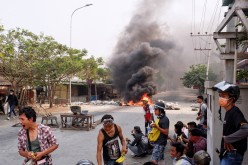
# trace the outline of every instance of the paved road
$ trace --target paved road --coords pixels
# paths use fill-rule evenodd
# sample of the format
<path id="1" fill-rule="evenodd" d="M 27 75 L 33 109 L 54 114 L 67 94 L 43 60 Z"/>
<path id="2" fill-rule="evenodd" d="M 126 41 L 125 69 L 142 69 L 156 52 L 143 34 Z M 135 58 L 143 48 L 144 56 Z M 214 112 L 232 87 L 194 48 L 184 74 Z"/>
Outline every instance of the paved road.
<path id="1" fill-rule="evenodd" d="M 75 165 L 78 160 L 83 159 L 87 159 L 91 160 L 96 164 L 96 140 L 98 133 L 102 126 L 98 125 L 94 130 L 88 131 L 60 130 L 59 128 L 53 129 L 56 136 L 59 142 L 59 148 L 52 154 L 54 165 Z M 90 109 L 89 112 L 95 115 L 95 120 L 99 119 L 104 115 L 102 114 L 108 113 L 113 115 L 117 124 L 121 125 L 125 137 L 132 139 L 130 132 L 135 125 L 141 126 L 144 133 L 144 127 L 143 112 L 141 107 L 129 106 L 101 106 L 93 106 L 87 107 Z M 20 127 L 12 127 L 12 125 L 18 122 L 18 119 L 13 120 L 9 121 L 4 120 L 4 116 L 0 116 L 0 144 L 1 148 L 0 153 L 0 165 L 17 165 L 22 163 L 23 159 L 18 153 L 17 148 L 17 134 Z M 167 92 L 160 94 L 152 99 L 162 99 L 172 101 L 170 95 L 181 105 L 181 110 L 167 110 L 166 113 L 170 120 L 170 134 L 172 135 L 174 132 L 174 124 L 179 120 L 180 120 L 186 123 L 195 120 L 196 112 L 191 111 L 190 104 L 189 100 L 196 98 L 196 94 L 188 90 L 185 92 Z M 142 158 L 132 158 L 129 152 L 126 157 L 125 165 L 139 165 L 149 160 L 149 156 Z M 169 145 L 167 145 L 165 153 L 165 160 L 166 164 L 171 164 L 171 159 L 169 156 Z M 40 118 L 38 118 L 37 122 L 40 122 Z"/>
<path id="2" fill-rule="evenodd" d="M 98 132 L 102 125 L 98 125 L 94 130 L 88 131 L 79 131 L 54 129 L 55 134 L 59 141 L 59 146 L 58 150 L 53 153 L 54 163 L 56 165 L 74 165 L 78 161 L 83 158 L 92 160 L 96 164 L 96 140 Z M 0 127 L 0 147 L 1 145 L 0 155 L 1 165 L 7 165 L 5 164 L 14 165 L 21 164 L 23 158 L 18 155 L 17 150 L 17 133 L 20 127 L 10 127 L 19 120 L 13 120 L 11 121 L 5 121 L 6 123 Z M 96 119 L 100 119 L 102 115 L 108 112 L 113 115 L 117 124 L 121 125 L 125 136 L 131 138 L 130 132 L 134 125 L 138 125 L 142 128 L 144 124 L 143 121 L 143 113 L 141 107 L 119 106 L 110 106 L 108 111 L 107 107 L 104 111 L 95 111 Z M 196 112 L 191 111 L 190 107 L 190 103 L 184 103 L 178 102 L 182 106 L 181 110 L 168 110 L 166 113 L 170 120 L 170 134 L 172 134 L 174 129 L 174 124 L 179 120 L 186 122 L 194 120 Z M 142 158 L 133 158 L 127 153 L 127 159 L 125 163 L 129 165 L 136 164 L 142 164 L 144 162 L 149 160 L 149 156 Z M 171 159 L 169 158 L 168 145 L 165 154 L 167 164 L 171 164 Z M 96 109 L 98 106 L 95 106 Z M 37 120 L 40 122 L 40 119 Z"/>

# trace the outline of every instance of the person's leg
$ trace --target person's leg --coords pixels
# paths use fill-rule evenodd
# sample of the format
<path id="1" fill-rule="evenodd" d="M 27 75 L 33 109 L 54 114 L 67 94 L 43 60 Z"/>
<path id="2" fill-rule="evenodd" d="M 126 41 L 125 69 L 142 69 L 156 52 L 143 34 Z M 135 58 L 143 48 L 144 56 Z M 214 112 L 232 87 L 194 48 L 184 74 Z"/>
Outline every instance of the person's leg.
<path id="1" fill-rule="evenodd" d="M 0 108 L 3 113 L 4 115 L 5 113 L 4 108 L 1 104 Z"/>
<path id="2" fill-rule="evenodd" d="M 14 110 L 15 106 L 16 105 L 9 105 L 10 107 L 9 117 L 11 117 L 12 111 L 15 116 L 15 114 Z"/>
<path id="3" fill-rule="evenodd" d="M 140 153 L 139 154 L 137 146 L 133 146 L 129 144 L 128 143 L 128 148 L 133 152 L 135 156 L 138 156 Z"/>
<path id="4" fill-rule="evenodd" d="M 15 109 L 15 105 L 11 105 L 14 107 L 12 107 L 14 116 L 16 116 Z"/>
<path id="5" fill-rule="evenodd" d="M 146 121 L 145 122 L 145 135 L 149 134 L 148 133 L 148 129 L 147 126 L 148 128 L 148 123 L 150 122 Z"/>
<path id="6" fill-rule="evenodd" d="M 155 163 L 156 164 L 157 164 L 163 160 L 164 160 L 164 151 L 165 147 L 166 146 L 162 145 L 155 144 L 153 150 L 151 158 L 151 162 Z"/>
<path id="7" fill-rule="evenodd" d="M 243 156 L 238 153 L 233 152 L 229 152 L 225 154 L 225 155 L 221 160 L 221 161 L 220 165 L 241 165 L 243 160 Z"/>

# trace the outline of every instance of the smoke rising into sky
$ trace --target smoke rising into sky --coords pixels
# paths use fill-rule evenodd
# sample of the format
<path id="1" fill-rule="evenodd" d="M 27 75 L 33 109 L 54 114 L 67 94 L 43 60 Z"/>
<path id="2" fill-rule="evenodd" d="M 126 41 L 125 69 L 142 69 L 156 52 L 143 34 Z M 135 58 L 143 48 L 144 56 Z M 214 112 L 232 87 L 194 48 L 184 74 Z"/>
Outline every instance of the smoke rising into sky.
<path id="1" fill-rule="evenodd" d="M 113 53 L 109 65 L 112 72 L 113 80 L 114 84 L 126 101 L 133 100 L 138 101 L 145 92 L 150 96 L 155 94 L 158 88 L 167 88 L 169 82 L 174 87 L 178 84 L 179 78 L 177 73 L 176 64 L 180 64 L 179 56 L 181 49 L 173 39 L 173 37 L 168 34 L 168 26 L 164 23 L 159 22 L 158 18 L 161 17 L 160 12 L 167 4 L 167 2 L 163 0 L 158 0 L 154 1 L 150 0 L 143 0 L 139 5 L 135 13 L 124 31 L 120 36 Z M 175 80 L 177 77 L 178 81 Z"/>

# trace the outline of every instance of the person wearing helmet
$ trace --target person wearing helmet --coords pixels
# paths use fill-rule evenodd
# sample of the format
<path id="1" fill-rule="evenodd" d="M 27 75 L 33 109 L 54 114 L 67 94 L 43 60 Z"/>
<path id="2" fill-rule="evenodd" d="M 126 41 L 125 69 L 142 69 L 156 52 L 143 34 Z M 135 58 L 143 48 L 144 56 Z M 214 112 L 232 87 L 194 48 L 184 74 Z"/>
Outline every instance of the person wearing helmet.
<path id="1" fill-rule="evenodd" d="M 195 165 L 210 165 L 211 158 L 209 154 L 205 151 L 203 150 L 199 150 L 201 151 L 196 152 L 193 157 L 193 158 Z"/>
<path id="2" fill-rule="evenodd" d="M 244 153 L 246 152 L 247 148 L 247 142 L 248 126 L 247 121 L 244 116 L 240 109 L 236 106 L 235 107 L 235 102 L 238 100 L 240 93 L 239 87 L 233 84 L 231 84 L 225 81 L 222 81 L 214 86 L 212 90 L 218 91 L 219 95 L 219 102 L 220 108 L 219 112 L 220 116 L 220 120 L 222 121 L 221 114 L 221 107 L 225 109 L 226 112 L 223 123 L 223 135 L 221 143 L 221 151 L 220 153 L 221 165 L 228 165 L 230 164 L 241 165 L 243 160 Z"/>
<path id="3" fill-rule="evenodd" d="M 146 97 L 142 99 L 143 105 L 144 114 L 145 122 L 145 134 L 146 136 L 149 132 L 150 124 L 153 120 L 153 110 L 152 106 L 148 104 L 148 98 Z"/>
<path id="4" fill-rule="evenodd" d="M 160 102 L 157 102 L 154 106 L 154 112 L 158 119 L 157 118 L 158 123 L 156 122 L 151 124 L 151 127 L 158 129 L 158 130 L 160 133 L 158 137 L 154 142 L 154 146 L 153 151 L 151 157 L 151 162 L 155 164 L 157 164 L 162 163 L 160 162 L 164 160 L 164 153 L 165 147 L 167 143 L 167 140 L 169 132 L 169 120 L 165 114 L 165 107 L 164 103 Z"/>
<path id="5" fill-rule="evenodd" d="M 103 124 L 103 128 L 99 130 L 98 136 L 97 139 L 97 159 L 98 165 L 120 165 L 123 163 L 116 163 L 116 161 L 122 154 L 127 152 L 125 140 L 123 136 L 121 127 L 118 125 L 114 123 L 114 119 L 112 115 L 106 114 L 102 117 L 101 121 Z M 120 139 L 122 146 L 122 148 L 120 148 L 118 139 Z M 102 163 L 102 155 L 100 154 L 103 154 L 103 157 L 104 163 Z"/>
<path id="6" fill-rule="evenodd" d="M 77 163 L 76 165 L 94 165 L 91 161 L 86 159 L 83 159 L 78 162 Z"/>

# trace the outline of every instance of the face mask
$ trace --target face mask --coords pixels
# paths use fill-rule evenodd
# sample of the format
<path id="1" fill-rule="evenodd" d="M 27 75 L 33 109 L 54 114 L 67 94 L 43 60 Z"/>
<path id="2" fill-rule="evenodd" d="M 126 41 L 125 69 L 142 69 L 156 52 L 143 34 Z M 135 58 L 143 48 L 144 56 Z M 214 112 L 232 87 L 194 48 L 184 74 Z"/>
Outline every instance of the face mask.
<path id="1" fill-rule="evenodd" d="M 219 105 L 222 107 L 227 107 L 229 105 L 229 101 L 231 98 L 226 99 L 226 98 L 219 97 Z"/>

